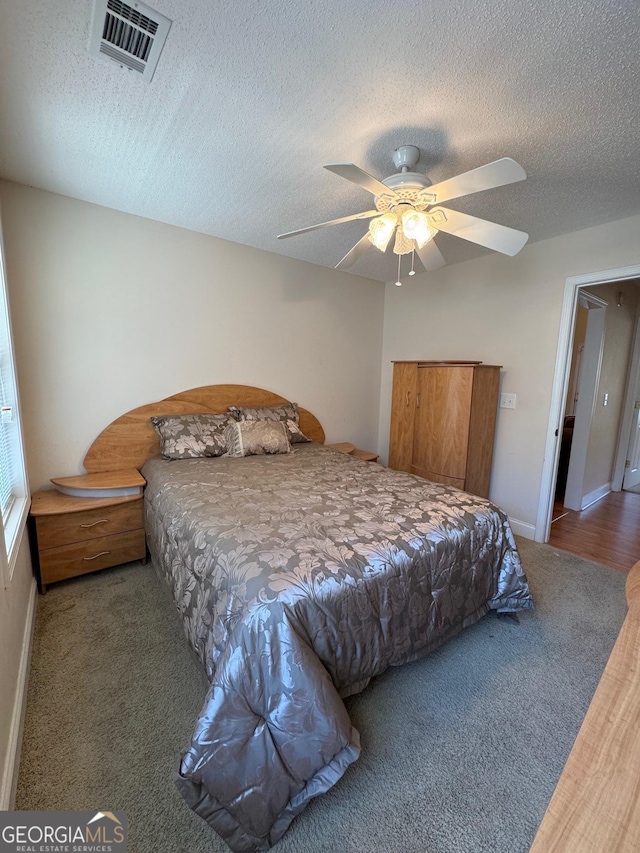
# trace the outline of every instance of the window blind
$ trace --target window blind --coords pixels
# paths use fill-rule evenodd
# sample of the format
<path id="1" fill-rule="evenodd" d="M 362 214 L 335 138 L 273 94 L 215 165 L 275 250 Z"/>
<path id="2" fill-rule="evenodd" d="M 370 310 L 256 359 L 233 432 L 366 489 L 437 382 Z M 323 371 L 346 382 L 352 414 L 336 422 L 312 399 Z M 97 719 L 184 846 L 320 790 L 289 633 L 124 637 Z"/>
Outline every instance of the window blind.
<path id="1" fill-rule="evenodd" d="M 13 417 L 13 408 L 10 397 L 6 390 L 9 384 L 9 355 L 8 342 L 5 327 L 0 332 L 0 512 L 4 520 L 7 516 L 14 499 L 16 483 L 16 470 L 20 470 L 16 464 L 15 431 Z"/>
<path id="2" fill-rule="evenodd" d="M 25 497 L 25 484 L 22 439 L 18 418 L 18 397 L 13 355 L 7 293 L 1 230 L 0 225 L 0 513 L 7 538 L 7 521 L 13 506 L 18 503 L 17 499 Z M 11 543 L 5 542 L 7 549 Z"/>

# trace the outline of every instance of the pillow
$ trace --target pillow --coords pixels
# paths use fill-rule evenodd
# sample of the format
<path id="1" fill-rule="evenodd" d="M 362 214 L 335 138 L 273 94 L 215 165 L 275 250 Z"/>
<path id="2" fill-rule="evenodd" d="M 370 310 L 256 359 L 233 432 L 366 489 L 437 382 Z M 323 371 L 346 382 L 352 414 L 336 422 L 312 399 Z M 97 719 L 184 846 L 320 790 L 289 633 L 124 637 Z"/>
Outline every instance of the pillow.
<path id="1" fill-rule="evenodd" d="M 226 455 L 230 457 L 240 457 L 254 455 L 291 453 L 291 447 L 285 426 L 282 422 L 269 420 L 246 420 L 229 424 L 225 430 L 226 442 L 228 449 Z"/>
<path id="2" fill-rule="evenodd" d="M 203 414 L 172 415 L 153 417 L 149 420 L 160 437 L 161 452 L 164 457 L 170 459 L 182 459 L 221 456 L 227 451 L 225 429 L 234 419 L 227 413 L 215 414 L 201 413 Z"/>
<path id="3" fill-rule="evenodd" d="M 280 421 L 285 425 L 290 443 L 310 442 L 311 440 L 303 434 L 299 427 L 299 415 L 297 403 L 286 403 L 269 407 L 228 407 L 228 411 L 239 421 L 261 420 L 266 421 Z"/>

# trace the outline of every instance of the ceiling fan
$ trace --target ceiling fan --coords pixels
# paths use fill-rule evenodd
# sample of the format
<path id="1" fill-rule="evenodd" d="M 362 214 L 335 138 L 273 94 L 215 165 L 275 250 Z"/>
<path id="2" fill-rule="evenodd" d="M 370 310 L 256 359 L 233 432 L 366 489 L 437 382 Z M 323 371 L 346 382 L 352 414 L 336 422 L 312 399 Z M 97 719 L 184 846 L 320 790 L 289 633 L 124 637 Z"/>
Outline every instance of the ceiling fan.
<path id="1" fill-rule="evenodd" d="M 412 266 L 410 275 L 414 274 L 414 252 L 418 255 L 426 271 L 433 271 L 447 264 L 433 239 L 440 230 L 510 256 L 519 252 L 528 240 L 528 233 L 439 206 L 442 202 L 525 179 L 526 171 L 512 159 L 505 157 L 459 175 L 432 186 L 426 175 L 412 171 L 420 157 L 419 148 L 406 144 L 394 150 L 393 161 L 399 172 L 380 181 L 352 163 L 325 164 L 325 168 L 367 190 L 375 196 L 375 209 L 365 211 L 278 235 L 279 240 L 318 229 L 360 219 L 370 219 L 368 231 L 336 265 L 336 269 L 348 269 L 372 244 L 384 253 L 395 233 L 393 252 L 398 255 L 398 281 L 400 285 L 400 263 L 403 255 L 412 254 Z"/>

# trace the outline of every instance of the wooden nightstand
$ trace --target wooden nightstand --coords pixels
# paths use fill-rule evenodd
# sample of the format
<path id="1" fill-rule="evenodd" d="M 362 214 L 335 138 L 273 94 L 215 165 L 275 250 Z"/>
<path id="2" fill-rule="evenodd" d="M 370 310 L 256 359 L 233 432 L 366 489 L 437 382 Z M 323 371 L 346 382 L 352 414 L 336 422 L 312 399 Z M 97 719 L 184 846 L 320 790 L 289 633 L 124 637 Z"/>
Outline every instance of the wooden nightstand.
<path id="1" fill-rule="evenodd" d="M 378 454 L 364 450 L 362 450 L 355 448 L 351 455 L 364 461 L 377 462 L 378 458 Z"/>
<path id="2" fill-rule="evenodd" d="M 366 461 L 377 462 L 378 458 L 377 454 L 367 451 L 358 449 L 352 444 L 348 442 L 335 443 L 327 446 L 339 452 L 347 454 Z"/>
<path id="3" fill-rule="evenodd" d="M 146 549 L 142 510 L 142 491 L 145 481 L 136 469 L 52 480 L 57 486 L 74 494 L 64 494 L 56 489 L 33 493 L 29 521 L 32 555 L 39 591 L 45 593 L 47 584 L 135 560 L 146 561 Z"/>

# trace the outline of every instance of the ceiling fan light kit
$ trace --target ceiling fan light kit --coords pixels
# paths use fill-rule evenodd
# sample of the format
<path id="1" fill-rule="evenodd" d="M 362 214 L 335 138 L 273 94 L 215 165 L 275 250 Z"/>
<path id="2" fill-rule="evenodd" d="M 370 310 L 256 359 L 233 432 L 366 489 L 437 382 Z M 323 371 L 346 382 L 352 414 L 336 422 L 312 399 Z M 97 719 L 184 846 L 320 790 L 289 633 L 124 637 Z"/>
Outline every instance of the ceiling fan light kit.
<path id="1" fill-rule="evenodd" d="M 398 256 L 409 254 L 415 250 L 414 241 L 408 238 L 404 232 L 402 224 L 399 224 L 396 231 L 396 236 L 393 251 Z"/>
<path id="2" fill-rule="evenodd" d="M 371 221 L 369 225 L 369 238 L 372 244 L 384 253 L 397 226 L 397 216 L 393 213 L 389 212 Z"/>
<path id="3" fill-rule="evenodd" d="M 426 175 L 411 171 L 417 164 L 420 154 L 418 147 L 406 145 L 396 149 L 393 155 L 394 166 L 401 171 L 380 181 L 352 163 L 326 164 L 325 168 L 365 189 L 375 196 L 375 210 L 370 210 L 278 235 L 279 240 L 321 228 L 359 219 L 371 219 L 367 233 L 336 265 L 336 269 L 348 269 L 372 244 L 382 252 L 386 251 L 395 232 L 393 251 L 398 257 L 398 279 L 395 284 L 400 286 L 400 264 L 402 255 L 412 254 L 411 275 L 415 274 L 414 261 L 416 252 L 426 271 L 434 271 L 447 263 L 433 240 L 440 230 L 510 256 L 518 253 L 528 240 L 528 235 L 524 232 L 434 205 L 456 198 L 526 179 L 526 171 L 511 158 L 502 158 L 432 186 Z"/>
<path id="4" fill-rule="evenodd" d="M 406 237 L 411 240 L 414 240 L 419 248 L 423 248 L 429 240 L 433 238 L 437 232 L 437 229 L 431 227 L 428 217 L 424 212 L 417 211 L 411 208 L 403 213 L 402 218 L 402 229 Z"/>

